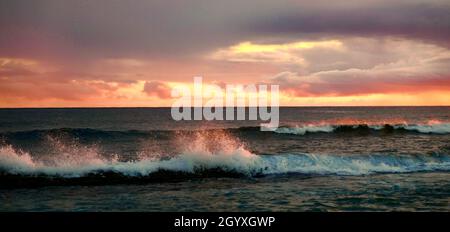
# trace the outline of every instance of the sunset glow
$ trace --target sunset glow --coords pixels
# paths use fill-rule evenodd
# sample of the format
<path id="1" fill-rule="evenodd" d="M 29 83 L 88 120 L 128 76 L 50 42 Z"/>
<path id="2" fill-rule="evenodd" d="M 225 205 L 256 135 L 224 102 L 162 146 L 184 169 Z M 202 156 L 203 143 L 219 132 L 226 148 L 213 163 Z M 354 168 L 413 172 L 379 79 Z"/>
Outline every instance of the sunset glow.
<path id="1" fill-rule="evenodd" d="M 192 85 L 193 76 L 202 76 L 205 84 L 252 84 L 263 83 L 280 85 L 280 104 L 286 106 L 344 106 L 415 105 L 450 105 L 450 56 L 448 16 L 437 9 L 450 8 L 446 1 L 413 1 L 406 3 L 391 3 L 390 7 L 396 11 L 385 10 L 382 3 L 367 1 L 330 10 L 324 3 L 319 5 L 283 0 L 285 7 L 273 8 L 274 1 L 262 1 L 260 10 L 246 5 L 241 6 L 239 15 L 217 12 L 231 12 L 239 4 L 225 4 L 219 9 L 217 5 L 205 3 L 201 7 L 195 2 L 190 3 L 191 10 L 182 11 L 171 4 L 160 4 L 156 1 L 144 1 L 129 8 L 118 2 L 105 7 L 101 15 L 92 10 L 100 6 L 99 0 L 81 4 L 74 1 L 68 7 L 41 1 L 26 5 L 2 2 L 0 8 L 16 13 L 8 17 L 2 13 L 0 47 L 0 107 L 151 107 L 170 106 L 174 100 L 169 92 L 176 85 Z M 428 4 L 428 10 L 416 10 L 417 4 Z M 198 13 L 197 9 L 207 9 L 208 17 Z M 366 12 L 366 14 L 351 15 L 349 11 Z M 40 9 L 31 13 L 26 9 Z"/>

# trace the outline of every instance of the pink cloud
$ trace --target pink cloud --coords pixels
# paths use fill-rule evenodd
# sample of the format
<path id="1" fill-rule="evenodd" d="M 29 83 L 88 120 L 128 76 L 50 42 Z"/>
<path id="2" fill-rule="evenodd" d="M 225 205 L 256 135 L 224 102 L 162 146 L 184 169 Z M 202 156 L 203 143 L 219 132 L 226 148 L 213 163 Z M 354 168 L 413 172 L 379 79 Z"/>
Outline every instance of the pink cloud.
<path id="1" fill-rule="evenodd" d="M 149 96 L 155 96 L 161 99 L 167 99 L 171 98 L 171 88 L 166 84 L 162 82 L 156 81 L 147 81 L 144 86 L 143 92 L 144 92 Z"/>
<path id="2" fill-rule="evenodd" d="M 348 70 L 346 71 L 336 71 L 324 73 L 320 73 L 309 76 L 298 76 L 294 73 L 285 72 L 278 75 L 272 79 L 272 84 L 280 84 L 280 90 L 290 95 L 298 97 L 335 96 L 357 96 L 375 94 L 410 93 L 417 93 L 431 91 L 450 91 L 450 73 L 440 75 L 426 74 L 407 76 L 412 73 L 383 72 L 371 74 L 372 71 L 356 70 Z"/>

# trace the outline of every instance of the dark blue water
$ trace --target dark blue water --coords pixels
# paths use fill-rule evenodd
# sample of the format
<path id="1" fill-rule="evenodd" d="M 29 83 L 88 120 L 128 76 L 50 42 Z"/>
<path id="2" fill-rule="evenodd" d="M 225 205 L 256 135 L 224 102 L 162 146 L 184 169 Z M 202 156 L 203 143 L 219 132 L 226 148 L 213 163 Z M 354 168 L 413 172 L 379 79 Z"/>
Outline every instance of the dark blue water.
<path id="1" fill-rule="evenodd" d="M 450 107 L 305 107 L 305 108 L 280 108 L 281 127 L 274 131 L 260 131 L 259 121 L 172 121 L 169 108 L 44 109 L 0 109 L 0 211 L 230 211 L 387 211 L 396 210 L 419 211 L 449 211 L 450 204 Z"/>

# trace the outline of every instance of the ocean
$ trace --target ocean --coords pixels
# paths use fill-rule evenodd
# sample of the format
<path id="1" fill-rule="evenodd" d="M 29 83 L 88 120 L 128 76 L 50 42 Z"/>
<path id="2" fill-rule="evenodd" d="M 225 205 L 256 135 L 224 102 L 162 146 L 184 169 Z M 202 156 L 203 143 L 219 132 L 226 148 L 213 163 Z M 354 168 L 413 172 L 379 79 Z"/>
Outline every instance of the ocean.
<path id="1" fill-rule="evenodd" d="M 260 121 L 172 121 L 169 108 L 100 108 L 0 109 L 0 211 L 450 211 L 450 107 L 281 107 L 280 112 L 280 127 L 274 131 L 261 131 Z"/>

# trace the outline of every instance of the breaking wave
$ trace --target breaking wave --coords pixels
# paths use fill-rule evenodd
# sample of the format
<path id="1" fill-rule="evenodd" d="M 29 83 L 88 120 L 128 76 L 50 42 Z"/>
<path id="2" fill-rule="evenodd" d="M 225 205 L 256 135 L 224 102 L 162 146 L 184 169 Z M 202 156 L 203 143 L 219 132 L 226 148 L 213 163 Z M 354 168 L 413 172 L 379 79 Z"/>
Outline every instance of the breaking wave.
<path id="1" fill-rule="evenodd" d="M 182 178 L 203 177 L 254 177 L 270 175 L 298 174 L 315 175 L 365 175 L 377 173 L 396 173 L 446 171 L 450 171 L 450 156 L 442 154 L 422 155 L 389 155 L 385 154 L 373 155 L 354 155 L 350 156 L 323 154 L 290 154 L 256 155 L 241 147 L 228 152 L 224 151 L 213 154 L 205 151 L 186 152 L 171 158 L 144 158 L 137 160 L 124 162 L 113 158 L 108 159 L 90 155 L 86 156 L 79 154 L 78 158 L 65 159 L 50 164 L 34 159 L 27 153 L 19 152 L 10 147 L 1 147 L 0 152 L 0 179 L 3 183 L 3 187 L 11 186 L 59 184 L 101 184 L 145 182 L 150 181 L 169 181 Z"/>
<path id="2" fill-rule="evenodd" d="M 387 124 L 382 125 L 372 124 L 341 125 L 333 125 L 321 124 L 317 125 L 313 124 L 291 127 L 281 127 L 273 131 L 276 133 L 285 134 L 304 135 L 308 133 L 320 133 L 318 132 L 326 133 L 337 132 L 335 133 L 344 132 L 384 132 L 388 133 L 397 132 L 412 132 L 430 134 L 450 134 L 450 123 L 438 123 L 434 123 L 422 124 L 393 124 L 395 125 Z"/>
<path id="3" fill-rule="evenodd" d="M 133 156 L 125 154 L 105 154 L 96 149 L 95 145 L 82 145 L 76 141 L 69 141 L 50 135 L 45 131 L 24 132 L 20 137 L 29 137 L 31 133 L 44 133 L 49 141 L 48 153 L 36 154 L 24 151 L 9 145 L 0 146 L 0 187 L 19 186 L 63 185 L 82 184 L 145 183 L 151 181 L 170 181 L 209 177 L 258 177 L 272 175 L 300 174 L 305 175 L 365 175 L 377 173 L 398 173 L 444 171 L 450 171 L 450 156 L 445 149 L 431 154 L 413 155 L 385 154 L 360 155 L 320 154 L 292 153 L 256 154 L 248 150 L 245 145 L 228 131 L 224 130 L 212 130 L 187 133 L 176 133 L 173 137 L 174 148 L 170 151 L 164 150 L 160 140 Z M 419 130 L 423 133 L 436 133 L 445 131 L 447 124 L 436 124 L 419 127 L 412 125 L 397 127 L 386 125 L 380 127 L 364 125 L 352 126 L 315 126 L 292 128 L 279 128 L 278 133 L 295 133 L 299 134 L 340 132 L 372 130 Z M 126 133 L 138 133 L 142 132 L 115 132 L 99 131 L 88 129 L 63 129 L 71 134 L 86 136 L 93 133 L 97 136 L 112 136 L 116 133 L 121 137 Z M 238 130 L 248 130 L 252 133 L 255 128 L 239 128 Z M 61 133 L 60 128 L 55 134 Z"/>

